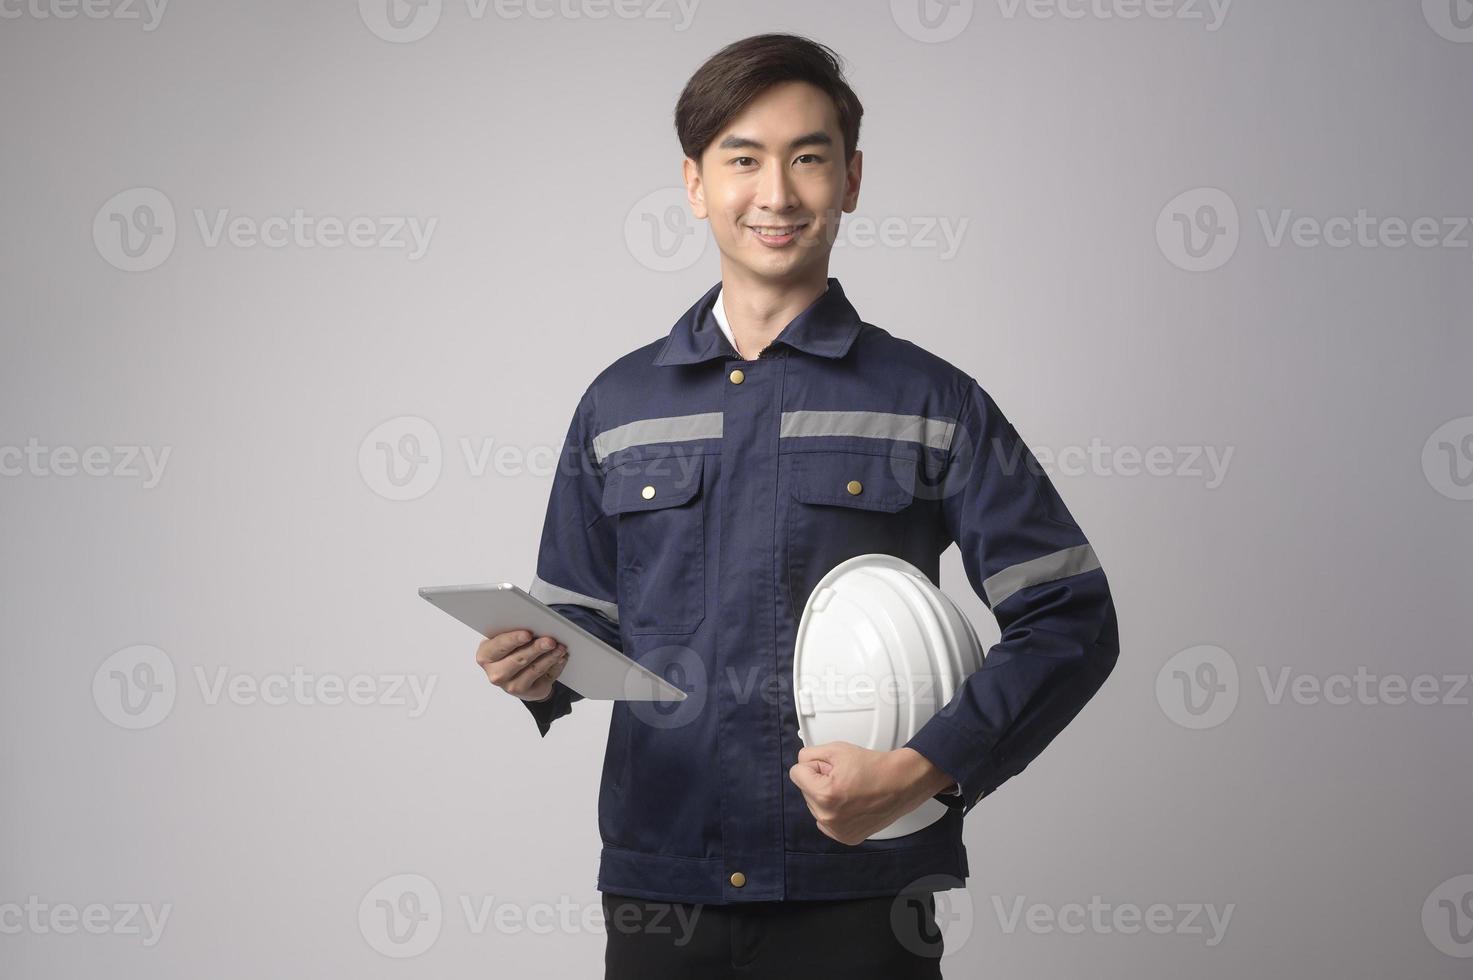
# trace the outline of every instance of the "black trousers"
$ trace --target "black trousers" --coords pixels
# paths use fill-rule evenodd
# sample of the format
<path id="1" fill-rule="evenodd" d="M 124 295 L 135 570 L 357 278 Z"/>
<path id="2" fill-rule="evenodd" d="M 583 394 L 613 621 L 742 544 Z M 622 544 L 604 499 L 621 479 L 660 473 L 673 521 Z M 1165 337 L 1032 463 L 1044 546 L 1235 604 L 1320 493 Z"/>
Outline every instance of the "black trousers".
<path id="1" fill-rule="evenodd" d="M 935 920 L 934 893 L 920 892 L 901 896 L 819 901 L 777 901 L 713 905 L 655 901 L 603 892 L 602 897 L 606 931 L 605 980 L 721 980 L 726 977 L 771 980 L 818 980 L 832 975 L 851 980 L 939 980 L 943 941 Z"/>

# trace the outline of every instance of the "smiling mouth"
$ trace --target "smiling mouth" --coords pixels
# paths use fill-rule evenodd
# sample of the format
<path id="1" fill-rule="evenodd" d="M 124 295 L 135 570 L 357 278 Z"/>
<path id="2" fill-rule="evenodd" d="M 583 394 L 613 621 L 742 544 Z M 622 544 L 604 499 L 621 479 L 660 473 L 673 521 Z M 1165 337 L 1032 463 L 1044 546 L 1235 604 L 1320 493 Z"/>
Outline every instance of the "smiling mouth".
<path id="1" fill-rule="evenodd" d="M 762 241 L 769 244 L 784 244 L 794 239 L 799 231 L 808 226 L 806 221 L 797 224 L 763 226 L 749 225 L 749 229 Z"/>

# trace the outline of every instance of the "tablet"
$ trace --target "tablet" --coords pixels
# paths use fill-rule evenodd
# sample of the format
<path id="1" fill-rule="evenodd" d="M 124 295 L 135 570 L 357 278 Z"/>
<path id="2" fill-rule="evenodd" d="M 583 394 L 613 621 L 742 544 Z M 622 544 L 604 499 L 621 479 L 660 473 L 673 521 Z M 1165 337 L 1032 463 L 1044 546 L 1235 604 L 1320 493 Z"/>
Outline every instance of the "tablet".
<path id="1" fill-rule="evenodd" d="M 536 636 L 549 635 L 568 648 L 568 660 L 557 680 L 587 699 L 642 701 L 682 701 L 687 694 L 515 585 L 506 582 L 493 584 L 425 587 L 418 589 L 420 596 L 486 638 L 511 629 L 527 629 Z"/>

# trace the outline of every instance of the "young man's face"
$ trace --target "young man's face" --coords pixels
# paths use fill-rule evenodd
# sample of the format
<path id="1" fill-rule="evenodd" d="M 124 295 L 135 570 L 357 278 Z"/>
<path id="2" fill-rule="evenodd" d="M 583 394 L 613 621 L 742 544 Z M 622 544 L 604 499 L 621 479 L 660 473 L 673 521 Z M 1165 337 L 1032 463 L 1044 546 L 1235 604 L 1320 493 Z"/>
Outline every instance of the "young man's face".
<path id="1" fill-rule="evenodd" d="M 765 90 L 720 132 L 703 152 L 699 169 L 688 157 L 683 165 L 688 195 L 695 217 L 708 219 L 726 265 L 733 262 L 755 277 L 786 284 L 826 276 L 829 256 L 844 212 L 855 211 L 860 182 L 862 156 L 857 150 L 846 166 L 843 156 L 843 141 L 833 100 L 820 89 L 805 82 L 785 82 Z"/>

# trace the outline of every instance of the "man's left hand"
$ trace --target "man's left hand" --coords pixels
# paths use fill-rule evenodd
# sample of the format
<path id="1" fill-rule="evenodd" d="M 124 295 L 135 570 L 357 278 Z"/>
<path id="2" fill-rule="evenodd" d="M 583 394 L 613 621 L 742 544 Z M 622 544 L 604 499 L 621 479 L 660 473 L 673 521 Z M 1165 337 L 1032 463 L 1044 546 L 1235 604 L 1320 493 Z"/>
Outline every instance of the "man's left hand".
<path id="1" fill-rule="evenodd" d="M 799 749 L 798 762 L 789 769 L 789 777 L 802 792 L 821 832 L 845 845 L 856 845 L 953 784 L 953 779 L 912 748 L 904 747 L 891 751 L 874 751 L 841 740 Z"/>

